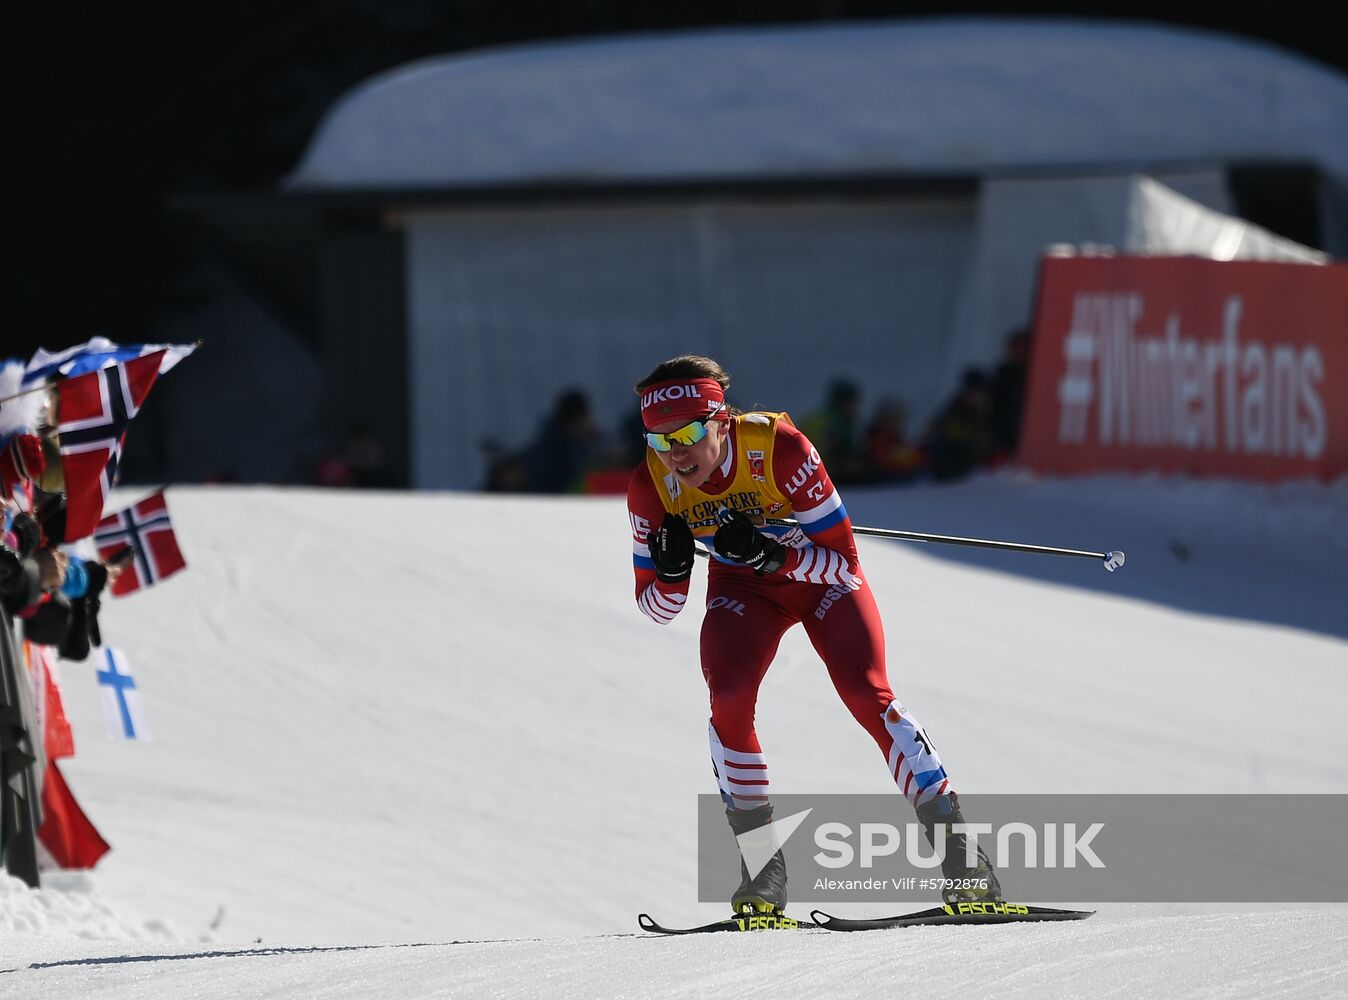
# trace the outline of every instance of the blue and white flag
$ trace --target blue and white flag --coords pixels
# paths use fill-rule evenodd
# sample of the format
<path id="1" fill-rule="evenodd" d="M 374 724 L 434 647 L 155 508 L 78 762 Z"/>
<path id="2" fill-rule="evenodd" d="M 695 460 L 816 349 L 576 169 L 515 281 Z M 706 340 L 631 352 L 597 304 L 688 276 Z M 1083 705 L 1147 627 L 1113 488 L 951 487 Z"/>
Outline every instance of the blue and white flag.
<path id="1" fill-rule="evenodd" d="M 85 343 L 54 353 L 39 349 L 28 363 L 23 379 L 24 387 L 49 380 L 58 375 L 69 378 L 104 368 L 160 351 L 164 352 L 157 374 L 164 374 L 195 350 L 195 344 L 144 344 L 119 345 L 103 337 L 95 337 Z"/>
<path id="2" fill-rule="evenodd" d="M 108 647 L 96 649 L 97 675 L 101 703 L 108 737 L 115 739 L 149 741 L 151 737 L 139 692 L 121 651 Z"/>

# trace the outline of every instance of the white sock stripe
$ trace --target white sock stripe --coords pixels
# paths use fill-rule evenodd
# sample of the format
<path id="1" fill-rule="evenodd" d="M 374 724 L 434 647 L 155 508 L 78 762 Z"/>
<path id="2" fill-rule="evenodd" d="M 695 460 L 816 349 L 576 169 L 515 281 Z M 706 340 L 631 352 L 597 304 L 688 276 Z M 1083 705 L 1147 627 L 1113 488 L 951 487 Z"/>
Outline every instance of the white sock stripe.
<path id="1" fill-rule="evenodd" d="M 747 770 L 735 768 L 727 763 L 724 769 L 724 773 L 727 779 L 741 785 L 756 784 L 766 785 L 769 781 L 768 771 L 764 769 Z"/>
<path id="2" fill-rule="evenodd" d="M 893 775 L 898 762 L 898 758 L 902 749 L 896 740 L 891 746 L 888 757 L 888 769 L 890 774 Z"/>
<path id="3" fill-rule="evenodd" d="M 755 775 L 767 775 L 767 764 L 738 764 L 732 760 L 727 760 L 725 763 L 725 769 L 733 774 L 741 776 L 741 778 L 754 778 Z"/>
<path id="4" fill-rule="evenodd" d="M 767 794 L 752 796 L 741 794 L 732 794 L 731 797 L 736 809 L 749 810 L 760 806 L 770 800 Z"/>
<path id="5" fill-rule="evenodd" d="M 894 741 L 889 754 L 890 769 L 897 787 L 914 806 L 934 798 L 950 786 L 947 777 L 924 790 L 917 787 L 914 775 L 944 768 L 939 756 L 934 750 L 916 718 L 895 701 L 886 710 L 883 716 L 886 729 Z"/>
<path id="6" fill-rule="evenodd" d="M 915 793 L 910 797 L 915 806 L 931 800 L 937 797 L 949 788 L 949 784 L 948 779 L 943 779 L 940 783 L 934 784 L 926 789 Z"/>
<path id="7" fill-rule="evenodd" d="M 713 725 L 709 722 L 708 731 L 712 759 L 722 797 L 736 809 L 753 809 L 769 801 L 769 778 L 763 754 L 730 750 L 724 747 Z"/>

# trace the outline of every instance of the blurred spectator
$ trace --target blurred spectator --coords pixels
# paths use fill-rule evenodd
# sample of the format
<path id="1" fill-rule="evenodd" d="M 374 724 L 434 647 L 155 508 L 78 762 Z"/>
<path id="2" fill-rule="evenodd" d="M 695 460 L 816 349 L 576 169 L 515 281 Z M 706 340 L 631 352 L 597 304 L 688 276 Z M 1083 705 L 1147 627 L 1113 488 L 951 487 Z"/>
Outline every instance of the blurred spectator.
<path id="1" fill-rule="evenodd" d="M 990 396 L 990 425 L 994 448 L 1005 458 L 1013 457 L 1017 451 L 1028 363 L 1029 329 L 1019 327 L 1009 334 L 1004 344 L 1002 356 L 992 378 Z"/>
<path id="2" fill-rule="evenodd" d="M 391 489 L 399 487 L 387 465 L 383 441 L 371 426 L 357 425 L 353 430 L 346 447 L 347 461 L 352 473 L 353 485 L 358 488 L 375 489 Z"/>
<path id="3" fill-rule="evenodd" d="M 626 495 L 629 481 L 634 467 L 644 463 L 646 459 L 645 427 L 636 408 L 620 422 L 616 434 L 595 457 L 583 481 L 582 492 L 593 495 Z"/>
<path id="4" fill-rule="evenodd" d="M 21 612 L 39 600 L 45 587 L 55 582 L 50 567 L 38 562 L 37 551 L 41 543 L 41 531 L 35 519 L 28 514 L 20 513 L 1 497 L 0 504 L 4 504 L 3 534 L 0 538 L 0 605 L 11 615 Z"/>
<path id="5" fill-rule="evenodd" d="M 928 475 L 937 480 L 962 479 L 977 468 L 1013 455 L 1016 446 L 1027 365 L 1028 331 L 1016 328 L 1007 338 L 993 378 L 972 367 L 963 371 L 959 388 L 945 403 L 920 440 L 911 435 L 908 410 L 900 400 L 883 400 L 868 423 L 861 424 L 861 391 L 854 382 L 840 377 L 829 385 L 824 405 L 803 420 L 800 427 L 819 451 L 838 483 L 909 483 Z M 607 444 L 595 425 L 588 397 L 578 388 L 560 394 L 529 445 L 521 450 L 509 450 L 492 440 L 481 445 L 489 467 L 482 488 L 490 492 L 557 492 L 624 493 L 633 467 L 646 460 L 645 428 L 635 410 L 624 418 Z"/>
<path id="6" fill-rule="evenodd" d="M 859 423 L 860 393 L 856 385 L 846 379 L 838 379 L 831 385 L 824 407 L 808 416 L 800 428 L 820 453 L 835 483 L 863 483 L 867 477 L 867 466 Z"/>
<path id="7" fill-rule="evenodd" d="M 899 401 L 886 401 L 881 404 L 867 429 L 865 441 L 865 454 L 871 481 L 889 483 L 910 481 L 918 475 L 922 468 L 924 460 L 921 450 L 908 440 L 907 408 Z"/>
<path id="8" fill-rule="evenodd" d="M 645 461 L 647 448 L 645 436 L 646 429 L 638 409 L 634 407 L 619 425 L 617 442 L 613 450 L 613 461 L 616 466 L 629 470 Z"/>
<path id="9" fill-rule="evenodd" d="M 542 423 L 532 443 L 526 448 L 522 456 L 526 491 L 537 493 L 573 492 L 580 490 L 586 471 L 597 456 L 600 440 L 588 398 L 582 390 L 569 389 L 556 398 L 552 412 Z"/>
<path id="10" fill-rule="evenodd" d="M 66 532 L 66 501 L 62 495 L 38 492 L 37 497 L 37 546 L 33 553 L 39 572 L 39 583 L 43 594 L 26 608 L 19 611 L 25 638 L 35 643 L 55 647 L 63 659 L 80 661 L 88 657 L 91 647 L 101 645 L 98 617 L 103 589 L 110 580 L 115 580 L 126 560 L 118 559 L 106 563 L 98 559 L 85 560 L 68 552 L 60 543 Z"/>
<path id="11" fill-rule="evenodd" d="M 3 870 L 34 888 L 40 885 L 35 833 L 42 820 L 36 766 L 42 755 L 42 733 L 29 694 L 31 688 L 11 615 L 39 599 L 41 571 L 33 554 L 40 535 L 35 521 L 13 512 L 5 495 L 0 501 L 0 581 L 0 783 L 0 860 Z"/>
<path id="12" fill-rule="evenodd" d="M 505 450 L 494 440 L 483 441 L 481 446 L 488 465 L 488 469 L 483 489 L 489 492 L 523 492 L 527 487 L 526 470 L 522 456 L 518 453 Z"/>
<path id="13" fill-rule="evenodd" d="M 315 468 L 314 478 L 316 483 L 323 486 L 386 489 L 396 489 L 399 485 L 387 467 L 382 440 L 369 425 L 358 424 L 353 426 L 341 452 L 320 459 Z"/>
<path id="14" fill-rule="evenodd" d="M 989 418 L 990 398 L 988 381 L 985 375 L 974 367 L 963 372 L 960 389 L 942 409 L 928 430 L 924 443 L 931 475 L 938 480 L 951 480 L 965 477 L 976 467 L 985 463 L 992 455 L 994 447 Z"/>

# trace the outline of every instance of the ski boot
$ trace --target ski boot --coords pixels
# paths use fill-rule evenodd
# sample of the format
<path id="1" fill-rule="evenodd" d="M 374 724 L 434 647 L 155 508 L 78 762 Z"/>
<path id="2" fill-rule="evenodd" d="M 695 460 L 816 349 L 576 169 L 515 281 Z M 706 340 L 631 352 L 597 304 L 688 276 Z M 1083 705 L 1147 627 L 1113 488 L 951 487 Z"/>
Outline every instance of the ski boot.
<path id="1" fill-rule="evenodd" d="M 916 808 L 917 817 L 929 841 L 934 848 L 938 847 L 936 839 L 938 826 L 943 840 L 942 875 L 950 884 L 942 888 L 942 900 L 949 906 L 964 902 L 998 902 L 1002 900 L 1001 888 L 994 869 L 982 845 L 977 845 L 976 864 L 969 867 L 966 854 L 967 836 L 960 832 L 951 832 L 951 825 L 965 823 L 956 793 L 952 792 L 924 803 Z"/>
<path id="2" fill-rule="evenodd" d="M 742 878 L 739 886 L 731 898 L 732 912 L 737 913 L 782 915 L 787 903 L 787 878 L 784 857 L 779 849 L 756 875 L 751 877 L 741 852 L 740 864 Z M 770 803 L 751 810 L 726 810 L 727 818 L 736 837 L 772 823 L 773 808 Z"/>

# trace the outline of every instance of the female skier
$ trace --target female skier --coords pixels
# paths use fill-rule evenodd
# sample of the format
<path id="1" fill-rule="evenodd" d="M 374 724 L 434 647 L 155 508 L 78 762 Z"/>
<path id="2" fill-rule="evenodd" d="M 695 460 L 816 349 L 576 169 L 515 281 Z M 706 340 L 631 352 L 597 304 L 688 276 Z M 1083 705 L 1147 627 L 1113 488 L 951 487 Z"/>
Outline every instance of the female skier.
<path id="1" fill-rule="evenodd" d="M 894 780 L 913 807 L 928 837 L 945 836 L 943 875 L 957 885 L 982 884 L 987 888 L 944 890 L 945 900 L 1000 899 L 1000 884 L 980 847 L 976 867 L 966 866 L 964 835 L 951 833 L 951 824 L 963 823 L 958 800 L 940 758 L 915 716 L 893 695 L 887 678 L 882 623 L 875 599 L 863 577 L 848 514 L 816 450 L 783 412 L 738 412 L 724 401 L 731 377 L 711 358 L 686 354 L 662 363 L 636 385 L 647 444 L 646 460 L 633 471 L 628 490 L 638 608 L 658 624 L 669 624 L 685 607 L 697 538 L 711 551 L 706 610 L 701 632 L 701 664 L 710 694 L 709 738 L 714 769 L 731 828 L 737 836 L 771 822 L 768 769 L 753 724 L 758 689 L 786 629 L 801 622 L 845 705 L 879 746 Z M 741 859 L 742 879 L 730 901 L 733 911 L 781 913 L 787 902 L 785 863 L 780 852 L 752 879 Z M 764 525 L 764 518 L 795 518 L 799 528 Z"/>

